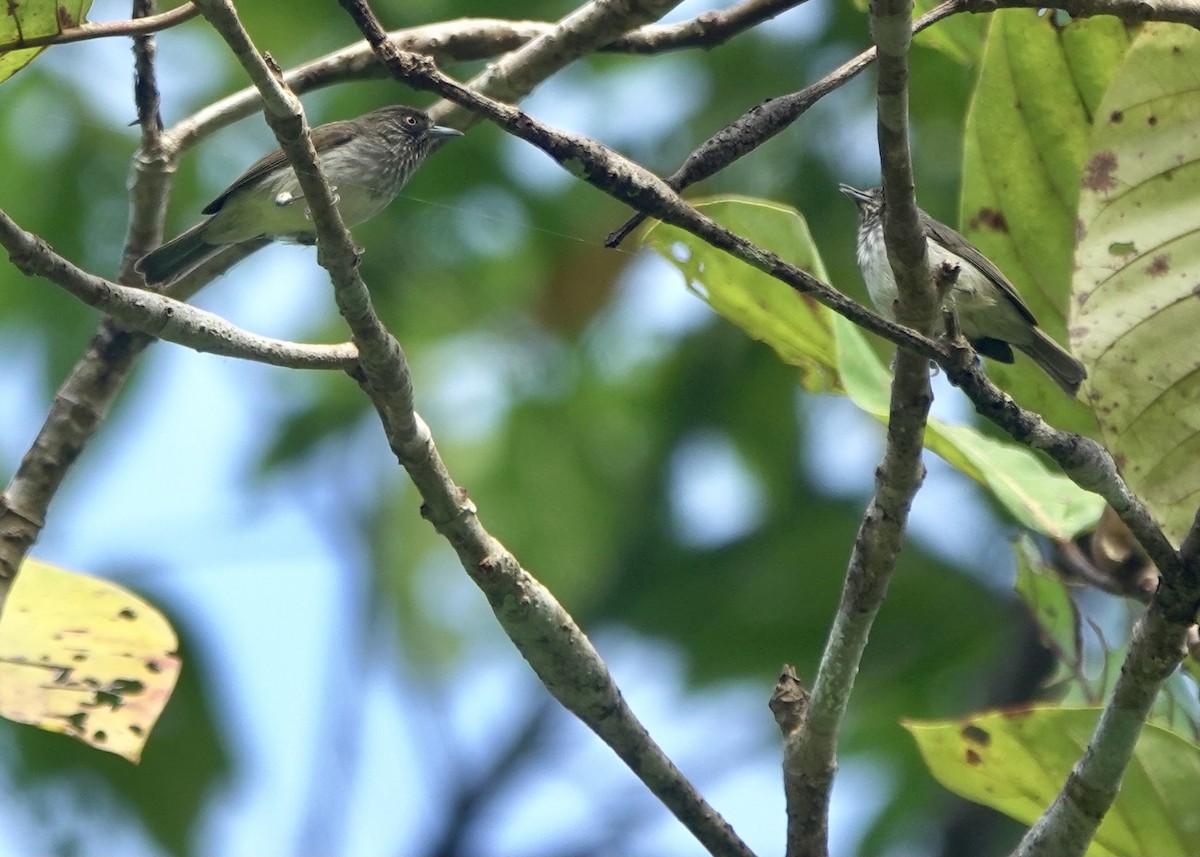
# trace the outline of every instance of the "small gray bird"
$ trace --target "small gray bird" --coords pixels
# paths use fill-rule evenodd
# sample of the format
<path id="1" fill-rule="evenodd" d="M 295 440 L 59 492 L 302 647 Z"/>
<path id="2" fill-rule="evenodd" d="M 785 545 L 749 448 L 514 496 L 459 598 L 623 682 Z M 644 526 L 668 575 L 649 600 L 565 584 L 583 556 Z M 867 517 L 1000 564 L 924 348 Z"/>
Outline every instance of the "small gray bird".
<path id="1" fill-rule="evenodd" d="M 959 268 L 951 296 L 961 331 L 979 353 L 1003 363 L 1014 363 L 1013 346 L 1028 355 L 1069 395 L 1075 396 L 1087 373 L 1082 364 L 1036 326 L 1035 318 L 1010 281 L 978 250 L 959 233 L 918 209 L 921 226 L 927 239 L 927 259 L 932 269 L 946 262 Z M 884 198 L 882 189 L 859 190 L 842 183 L 839 190 L 857 205 L 860 220 L 857 241 L 857 260 L 872 301 L 881 314 L 892 319 L 898 292 L 885 247 L 883 231 Z"/>
<path id="2" fill-rule="evenodd" d="M 380 108 L 352 120 L 328 123 L 311 129 L 311 137 L 323 170 L 334 191 L 340 213 L 349 227 L 374 217 L 396 197 L 438 139 L 461 135 L 461 131 L 435 125 L 423 111 L 399 105 Z M 143 257 L 136 266 L 150 285 L 166 282 L 186 272 L 227 246 L 264 238 L 309 245 L 315 243 L 315 232 L 298 180 L 283 151 L 277 148 L 251 166 L 202 211 L 210 217 Z"/>

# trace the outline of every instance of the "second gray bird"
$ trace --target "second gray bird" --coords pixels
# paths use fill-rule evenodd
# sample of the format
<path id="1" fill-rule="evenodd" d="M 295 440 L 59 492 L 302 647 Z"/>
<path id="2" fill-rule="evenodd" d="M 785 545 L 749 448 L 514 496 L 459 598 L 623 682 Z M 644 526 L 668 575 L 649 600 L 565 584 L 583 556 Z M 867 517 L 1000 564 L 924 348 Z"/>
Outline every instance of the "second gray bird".
<path id="1" fill-rule="evenodd" d="M 333 189 L 342 218 L 349 227 L 369 219 L 386 207 L 397 196 L 438 139 L 462 134 L 454 129 L 435 125 L 422 110 L 398 105 L 378 109 L 352 120 L 333 122 L 313 128 L 310 135 L 325 175 Z M 143 257 L 136 266 L 150 285 L 174 279 L 227 246 L 264 238 L 312 245 L 316 236 L 299 182 L 282 149 L 275 149 L 251 166 L 202 212 L 210 217 Z"/>
<path id="2" fill-rule="evenodd" d="M 1013 346 L 1027 355 L 1069 395 L 1074 397 L 1087 374 L 1083 365 L 1039 328 L 1035 318 L 1012 284 L 997 267 L 959 233 L 918 209 L 920 223 L 927 240 L 928 263 L 932 269 L 946 262 L 959 268 L 952 290 L 953 303 L 961 331 L 979 353 L 1003 363 L 1014 363 Z M 887 256 L 883 233 L 884 198 L 881 187 L 863 191 L 842 183 L 838 189 L 857 205 L 860 220 L 857 243 L 857 260 L 872 301 L 879 312 L 889 318 L 894 318 L 894 305 L 898 298 L 898 290 Z"/>

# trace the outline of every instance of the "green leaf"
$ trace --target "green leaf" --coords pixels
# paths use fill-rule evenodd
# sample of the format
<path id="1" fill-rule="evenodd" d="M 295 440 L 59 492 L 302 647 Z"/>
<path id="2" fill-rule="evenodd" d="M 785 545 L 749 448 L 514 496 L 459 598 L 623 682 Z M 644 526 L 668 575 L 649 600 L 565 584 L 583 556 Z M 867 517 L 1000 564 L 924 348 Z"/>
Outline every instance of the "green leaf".
<path id="1" fill-rule="evenodd" d="M 1034 10 L 1002 10 L 994 13 L 965 131 L 961 215 L 962 232 L 1013 281 L 1048 335 L 1065 342 L 1067 310 L 1070 296 L 1078 187 L 1097 99 L 1115 72 L 1130 39 L 1123 24 L 1114 18 L 1093 17 L 1057 27 L 1050 16 L 1038 16 Z M 1036 410 L 1059 427 L 1095 434 L 1095 419 L 1083 404 L 1068 399 L 1029 361 L 1020 357 L 1012 367 L 989 361 L 988 374 L 1025 406 Z"/>
<path id="2" fill-rule="evenodd" d="M 1034 708 L 976 715 L 956 721 L 905 722 L 931 772 L 940 783 L 957 794 L 997 810 L 1025 824 L 1032 824 L 1056 795 L 1076 760 L 1082 755 L 1099 719 L 1100 709 Z M 1200 855 L 1200 751 L 1200 746 L 1176 734 L 1152 725 L 1145 725 L 1115 801 L 1097 831 L 1088 855 Z"/>
<path id="3" fill-rule="evenodd" d="M 80 25 L 91 5 L 91 0 L 17 0 L 6 0 L 5 14 L 0 16 L 0 46 L 35 37 L 53 35 Z M 30 62 L 46 48 L 40 48 L 0 51 L 0 82 L 6 80 Z"/>
<path id="4" fill-rule="evenodd" d="M 1188 26 L 1147 25 L 1102 102 L 1083 181 L 1079 213 L 1081 235 L 1075 257 L 1076 308 L 1072 321 L 1072 338 L 1092 377 L 1091 390 L 1106 445 L 1121 464 L 1125 478 L 1176 542 L 1189 530 L 1200 493 L 1200 355 L 1192 345 L 1200 318 L 1195 286 L 1200 279 L 1200 170 L 1200 138 L 1194 132 L 1200 122 L 1200 34 Z"/>
<path id="5" fill-rule="evenodd" d="M 801 382 L 811 391 L 847 393 L 860 408 L 885 422 L 888 415 L 891 377 L 857 326 L 771 277 L 679 229 L 657 223 L 648 232 L 646 244 L 677 265 L 684 274 L 690 288 L 741 329 L 771 346 L 785 362 L 802 367 Z M 962 472 L 986 487 L 1023 525 L 1057 539 L 1069 539 L 1095 522 L 1104 504 L 1101 499 L 1080 489 L 1061 474 L 1049 470 L 1030 450 L 983 435 L 973 428 L 930 419 L 925 444 Z M 823 267 L 799 213 L 787 206 L 735 198 L 696 203 L 701 210 L 729 228 L 822 276 Z"/>
<path id="6" fill-rule="evenodd" d="M 812 393 L 837 389 L 831 311 L 808 296 L 802 295 L 775 279 L 681 229 L 655 222 L 648 230 L 642 242 L 676 265 L 686 277 L 687 285 L 721 314 L 754 338 L 770 344 L 785 362 L 801 369 L 801 384 Z M 740 235 L 752 236 L 755 242 L 822 280 L 828 278 L 804 220 L 793 208 L 766 201 L 731 196 L 712 199 L 699 204 L 704 213 Z"/>

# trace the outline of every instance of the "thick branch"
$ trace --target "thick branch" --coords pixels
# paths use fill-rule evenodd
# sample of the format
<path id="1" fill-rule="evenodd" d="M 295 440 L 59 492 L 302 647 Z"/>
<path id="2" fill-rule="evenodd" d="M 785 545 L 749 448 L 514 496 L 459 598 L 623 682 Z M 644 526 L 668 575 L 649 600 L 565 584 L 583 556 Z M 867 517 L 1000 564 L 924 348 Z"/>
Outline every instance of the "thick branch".
<path id="1" fill-rule="evenodd" d="M 828 812 L 835 771 L 837 739 L 873 622 L 884 599 L 902 546 L 912 500 L 923 481 L 925 471 L 921 460 L 925 426 L 931 400 L 928 360 L 903 349 L 897 352 L 885 454 L 876 472 L 875 493 L 866 510 L 855 539 L 838 608 L 814 682 L 803 725 L 785 741 L 784 770 L 787 805 L 787 857 L 821 857 L 828 854 Z"/>
<path id="2" fill-rule="evenodd" d="M 932 330 L 937 303 L 926 258 L 926 242 L 917 216 L 909 138 L 908 105 L 908 53 L 911 43 L 912 0 L 877 0 L 871 4 L 870 27 L 878 52 L 877 127 L 883 189 L 887 203 L 884 212 L 884 233 L 888 258 L 896 279 L 899 295 L 898 320 L 927 334 Z"/>

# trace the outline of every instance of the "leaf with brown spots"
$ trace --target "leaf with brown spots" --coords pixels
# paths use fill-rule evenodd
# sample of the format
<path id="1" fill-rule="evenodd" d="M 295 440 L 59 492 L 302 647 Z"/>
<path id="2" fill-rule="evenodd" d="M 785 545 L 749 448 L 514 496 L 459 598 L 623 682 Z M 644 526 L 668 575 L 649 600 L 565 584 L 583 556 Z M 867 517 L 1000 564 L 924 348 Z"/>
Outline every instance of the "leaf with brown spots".
<path id="1" fill-rule="evenodd" d="M 1102 122 L 1094 131 L 1078 209 L 1084 232 L 1076 248 L 1073 291 L 1083 299 L 1073 306 L 1071 333 L 1072 346 L 1089 371 L 1088 391 L 1107 447 L 1112 451 L 1130 485 L 1176 542 L 1187 532 L 1200 501 L 1200 351 L 1192 346 L 1200 321 L 1200 302 L 1194 300 L 1200 269 L 1200 172 L 1184 166 L 1200 163 L 1200 75 L 1200 33 L 1191 28 L 1156 23 L 1145 26 L 1105 96 L 1101 115 L 1122 114 L 1123 123 Z"/>
<path id="2" fill-rule="evenodd" d="M 956 721 L 904 722 L 931 773 L 944 786 L 956 794 L 999 811 L 1023 823 L 1032 824 L 1058 792 L 1075 761 L 1082 755 L 1100 716 L 1100 708 L 1031 707 L 1016 711 L 992 711 Z M 1157 725 L 1145 725 L 1115 801 L 1099 827 L 1088 855 L 1200 855 L 1200 841 L 1195 828 L 1195 799 L 1200 773 L 1200 746 Z"/>
<path id="3" fill-rule="evenodd" d="M 62 570 L 33 560 L 25 561 L 0 615 L 0 715 L 50 731 L 66 734 L 137 763 L 147 738 L 172 693 L 180 669 L 175 632 L 163 616 L 144 600 L 108 581 Z"/>
<path id="4" fill-rule="evenodd" d="M 963 233 L 1012 281 L 1044 330 L 1057 341 L 1064 342 L 1071 281 L 1079 177 L 1083 169 L 1091 127 L 1099 102 L 1131 41 L 1122 23 L 1112 18 L 1076 19 L 1062 27 L 1030 10 L 1008 9 L 992 13 L 988 38 L 968 116 L 965 137 L 960 221 Z M 1024 406 L 1036 410 L 1055 426 L 1096 435 L 1095 418 L 1083 403 L 1068 399 L 1033 365 L 1019 359 L 1014 366 L 989 365 L 988 374 Z"/>
<path id="5" fill-rule="evenodd" d="M 1098 192 L 1106 192 L 1114 189 L 1117 185 L 1114 175 L 1118 167 L 1116 155 L 1111 150 L 1097 153 L 1090 158 L 1085 166 L 1082 187 L 1087 190 Z"/>

